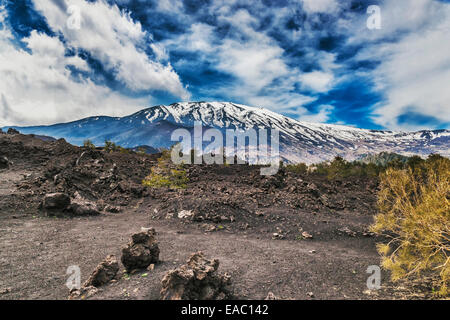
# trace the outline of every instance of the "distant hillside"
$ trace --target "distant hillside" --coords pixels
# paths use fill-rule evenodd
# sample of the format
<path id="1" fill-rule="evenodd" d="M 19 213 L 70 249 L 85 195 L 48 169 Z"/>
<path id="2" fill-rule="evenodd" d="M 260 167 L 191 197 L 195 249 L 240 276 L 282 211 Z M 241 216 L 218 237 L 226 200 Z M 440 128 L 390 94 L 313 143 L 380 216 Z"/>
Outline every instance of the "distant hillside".
<path id="1" fill-rule="evenodd" d="M 303 162 L 310 164 L 333 159 L 337 155 L 349 160 L 354 160 L 364 155 L 384 152 L 401 154 L 406 156 L 417 155 L 426 156 L 432 153 L 438 153 L 445 156 L 450 156 L 450 130 L 427 130 L 415 132 L 399 132 L 370 130 L 338 125 L 301 122 L 266 109 L 246 106 L 227 102 L 185 102 L 165 106 L 161 105 L 145 109 L 125 117 L 111 117 L 103 116 L 86 118 L 77 121 L 46 126 L 22 127 L 13 127 L 22 132 L 62 138 L 75 145 L 82 145 L 83 141 L 88 139 L 98 146 L 104 145 L 105 140 L 111 141 L 125 148 L 133 148 L 144 145 L 158 149 L 162 147 L 167 148 L 176 143 L 170 139 L 174 129 L 184 128 L 193 133 L 194 122 L 201 122 L 204 128 L 214 128 L 224 133 L 229 129 L 250 129 L 269 128 L 278 130 L 280 134 L 280 155 L 283 161 L 290 163 Z"/>
<path id="2" fill-rule="evenodd" d="M 357 159 L 359 161 L 367 164 L 371 163 L 376 165 L 385 166 L 389 163 L 395 160 L 405 163 L 408 161 L 409 157 L 405 156 L 395 153 L 386 152 L 382 152 L 378 154 L 367 154 L 363 155 Z"/>

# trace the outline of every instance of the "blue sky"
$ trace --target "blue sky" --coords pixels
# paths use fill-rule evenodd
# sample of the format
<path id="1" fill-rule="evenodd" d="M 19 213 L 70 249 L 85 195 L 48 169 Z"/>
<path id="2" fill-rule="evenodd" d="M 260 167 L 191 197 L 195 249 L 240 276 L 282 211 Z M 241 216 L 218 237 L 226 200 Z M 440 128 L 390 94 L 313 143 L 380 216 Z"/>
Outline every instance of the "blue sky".
<path id="1" fill-rule="evenodd" d="M 367 1 L 307 0 L 252 1 L 228 0 L 162 0 L 158 1 L 138 0 L 0 0 L 0 125 L 23 125 L 46 124 L 73 120 L 92 115 L 126 115 L 149 106 L 184 101 L 228 101 L 267 108 L 302 121 L 337 123 L 372 129 L 407 130 L 450 128 L 450 2 L 434 0 L 375 0 Z M 381 29 L 369 29 L 366 22 L 372 15 L 366 11 L 373 4 L 380 9 Z"/>

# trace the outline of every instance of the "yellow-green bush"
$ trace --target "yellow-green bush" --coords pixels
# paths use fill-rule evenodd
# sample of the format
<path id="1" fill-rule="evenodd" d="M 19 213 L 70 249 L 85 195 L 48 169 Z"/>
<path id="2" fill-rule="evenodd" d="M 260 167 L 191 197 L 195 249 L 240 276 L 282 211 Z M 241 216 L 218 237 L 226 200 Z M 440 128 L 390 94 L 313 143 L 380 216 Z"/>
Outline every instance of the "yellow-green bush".
<path id="1" fill-rule="evenodd" d="M 113 142 L 106 140 L 105 139 L 105 144 L 104 148 L 105 152 L 111 153 L 113 152 L 117 152 L 124 153 L 126 154 L 131 152 L 127 149 Z"/>
<path id="2" fill-rule="evenodd" d="M 408 166 L 404 169 L 389 168 L 380 175 L 380 190 L 378 196 L 379 213 L 371 230 L 377 233 L 387 235 L 391 240 L 386 244 L 378 244 L 378 250 L 382 257 L 382 264 L 384 268 L 391 271 L 393 281 L 414 276 L 419 276 L 425 272 L 436 277 L 440 286 L 438 294 L 442 296 L 448 296 L 450 292 L 450 184 L 450 160 L 439 156 L 435 155 L 422 162 L 417 161 L 414 166 Z"/>
<path id="3" fill-rule="evenodd" d="M 170 157 L 171 151 L 164 149 L 161 156 L 158 159 L 158 164 L 154 167 L 152 167 L 150 174 L 141 182 L 145 186 L 155 188 L 160 188 L 165 187 L 177 189 L 183 189 L 187 187 L 188 180 L 187 175 L 185 171 L 181 165 L 174 167 L 171 163 Z"/>
<path id="4" fill-rule="evenodd" d="M 296 164 L 289 164 L 285 166 L 286 170 L 298 174 L 306 174 L 308 170 L 308 166 L 304 163 L 298 163 Z"/>
<path id="5" fill-rule="evenodd" d="M 105 144 L 104 148 L 105 152 L 109 152 L 110 153 L 114 151 L 116 151 L 117 147 L 115 143 L 108 140 L 105 140 Z"/>
<path id="6" fill-rule="evenodd" d="M 138 147 L 136 151 L 136 153 L 140 155 L 144 155 L 147 154 L 146 149 L 143 147 Z"/>
<path id="7" fill-rule="evenodd" d="M 95 145 L 93 144 L 91 140 L 87 139 L 88 140 L 84 140 L 83 145 L 84 148 L 91 149 L 91 150 L 95 149 Z"/>
<path id="8" fill-rule="evenodd" d="M 341 157 L 337 156 L 330 162 L 323 162 L 315 165 L 316 169 L 315 172 L 316 174 L 326 176 L 329 180 L 344 179 L 350 177 L 377 177 L 378 175 L 384 168 L 383 166 L 372 163 L 365 163 L 357 161 L 353 161 L 351 162 L 347 161 Z"/>
<path id="9" fill-rule="evenodd" d="M 148 187 L 157 188 L 167 187 L 177 189 L 183 189 L 187 187 L 188 180 L 186 176 L 186 172 L 182 170 L 178 169 L 169 169 L 169 171 L 165 173 L 160 173 L 152 167 L 151 173 L 142 181 L 143 185 Z"/>

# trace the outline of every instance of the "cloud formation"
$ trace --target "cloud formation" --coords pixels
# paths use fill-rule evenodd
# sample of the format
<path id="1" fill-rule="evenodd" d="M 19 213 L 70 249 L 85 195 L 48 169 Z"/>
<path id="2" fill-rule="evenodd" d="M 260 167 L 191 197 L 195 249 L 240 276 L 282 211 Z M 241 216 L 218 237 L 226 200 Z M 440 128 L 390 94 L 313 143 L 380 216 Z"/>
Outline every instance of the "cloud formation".
<path id="1" fill-rule="evenodd" d="M 170 64 L 164 65 L 160 62 L 151 60 L 145 52 L 143 48 L 151 43 L 151 36 L 143 30 L 140 23 L 133 20 L 128 12 L 121 11 L 117 6 L 108 4 L 102 0 L 93 3 L 82 0 L 61 1 L 53 0 L 34 0 L 35 7 L 46 19 L 52 30 L 63 35 L 67 45 L 73 48 L 85 50 L 102 63 L 104 67 L 113 72 L 116 78 L 130 89 L 134 91 L 149 89 L 167 91 L 184 99 L 189 99 L 189 94 L 182 84 L 178 76 Z M 70 21 L 71 14 L 80 14 L 80 29 L 71 27 Z M 157 50 L 156 55 L 159 59 L 162 53 Z M 73 11 L 68 10 L 73 7 Z"/>
<path id="2" fill-rule="evenodd" d="M 449 92 L 446 87 L 450 79 L 449 37 L 450 2 L 441 0 L 354 0 L 348 1 L 326 0 L 290 0 L 280 1 L 212 0 L 204 2 L 189 0 L 18 0 L 9 2 L 2 10 L 4 24 L 0 22 L 0 75 L 7 80 L 0 83 L 0 121 L 11 123 L 48 123 L 97 114 L 126 114 L 145 106 L 184 100 L 220 100 L 265 107 L 304 121 L 349 124 L 372 129 L 413 130 L 427 128 L 446 128 L 450 127 Z M 381 29 L 370 30 L 367 26 L 368 5 L 380 5 Z M 74 6 L 80 14 L 80 29 L 73 29 L 67 23 L 74 15 Z M 30 112 L 37 105 L 47 113 Z"/>
<path id="3" fill-rule="evenodd" d="M 380 64 L 372 74 L 377 90 L 384 93 L 385 99 L 377 104 L 373 114 L 374 121 L 384 127 L 395 129 L 428 129 L 431 125 L 450 124 L 450 92 L 448 88 L 450 84 L 450 6 L 428 1 L 421 0 L 409 4 L 410 11 L 406 12 L 400 1 L 395 4 L 391 3 L 383 10 L 398 14 L 395 20 L 393 15 L 389 21 L 398 21 L 398 16 L 408 18 L 411 24 L 400 25 L 396 22 L 391 26 L 385 26 L 392 31 L 401 28 L 408 28 L 412 29 L 394 43 L 384 43 L 372 46 L 370 53 L 366 51 L 359 57 L 365 59 L 369 58 L 380 60 Z M 418 25 L 421 32 L 414 32 Z M 409 114 L 417 115 L 414 120 Z M 404 121 L 405 117 L 410 121 Z"/>
<path id="4" fill-rule="evenodd" d="M 124 97 L 105 86 L 97 85 L 89 79 L 78 78 L 72 77 L 68 67 L 71 66 L 85 72 L 90 69 L 85 61 L 76 56 L 66 56 L 64 44 L 56 37 L 51 37 L 33 30 L 29 37 L 22 39 L 28 50 L 16 48 L 12 43 L 12 34 L 4 25 L 0 32 L 0 94 L 0 125 L 16 124 L 20 125 L 43 124 L 73 120 L 80 117 L 92 115 L 93 110 L 105 114 L 119 115 L 124 113 L 123 106 L 127 106 L 127 110 L 138 110 L 147 104 L 145 100 Z M 4 11 L 0 15 L 0 24 L 4 21 Z"/>

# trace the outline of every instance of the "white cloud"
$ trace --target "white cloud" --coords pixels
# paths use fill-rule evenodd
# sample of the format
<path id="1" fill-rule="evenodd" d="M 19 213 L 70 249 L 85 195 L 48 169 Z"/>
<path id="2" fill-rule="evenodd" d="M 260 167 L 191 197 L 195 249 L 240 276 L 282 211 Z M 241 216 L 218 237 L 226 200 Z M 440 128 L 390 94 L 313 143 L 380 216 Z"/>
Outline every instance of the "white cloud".
<path id="1" fill-rule="evenodd" d="M 213 45 L 214 37 L 214 28 L 208 24 L 202 23 L 193 23 L 187 33 L 184 34 L 179 37 L 165 41 L 164 45 L 169 47 L 182 48 L 185 50 L 195 52 L 202 54 L 210 54 L 214 52 L 215 48 Z"/>
<path id="2" fill-rule="evenodd" d="M 328 73 L 320 71 L 312 71 L 314 72 L 305 73 L 300 76 L 300 80 L 303 86 L 314 91 L 319 92 L 325 92 L 329 90 L 331 86 L 334 77 L 332 73 Z"/>
<path id="3" fill-rule="evenodd" d="M 282 59 L 283 49 L 276 44 L 273 39 L 263 33 L 255 31 L 251 24 L 256 22 L 255 18 L 250 15 L 247 10 L 242 9 L 237 11 L 230 16 L 223 16 L 218 18 L 231 24 L 236 37 L 224 39 L 217 48 L 217 69 L 232 74 L 240 80 L 242 85 L 255 94 L 265 87 L 269 85 L 276 79 L 283 76 L 288 76 L 290 72 Z"/>
<path id="4" fill-rule="evenodd" d="M 336 11 L 338 9 L 339 5 L 337 1 L 335 0 L 302 0 L 304 10 L 308 13 L 332 13 Z"/>
<path id="5" fill-rule="evenodd" d="M 243 43 L 228 39 L 223 42 L 218 54 L 220 58 L 217 65 L 217 69 L 226 72 L 231 73 L 256 94 L 260 90 L 269 85 L 277 78 L 283 76 L 287 76 L 289 73 L 288 69 L 281 57 L 282 51 L 279 47 L 273 46 L 269 44 L 259 43 Z"/>
<path id="6" fill-rule="evenodd" d="M 258 21 L 244 9 L 236 11 L 229 10 L 228 3 L 224 2 L 215 2 L 214 10 L 221 13 L 217 18 L 221 24 L 230 26 L 229 36 L 224 38 L 217 37 L 214 27 L 204 23 L 193 24 L 188 32 L 178 37 L 165 41 L 164 45 L 170 50 L 178 50 L 195 52 L 221 72 L 232 75 L 236 80 L 230 85 L 224 85 L 219 88 L 202 89 L 203 96 L 212 99 L 216 96 L 225 96 L 236 102 L 256 106 L 262 106 L 279 112 L 302 106 L 315 100 L 317 98 L 308 96 L 295 92 L 295 85 L 300 82 L 302 72 L 297 68 L 289 66 L 285 63 L 284 50 L 269 36 L 263 32 L 254 30 Z M 334 56 L 330 55 L 324 58 L 324 65 L 329 71 L 333 68 Z M 323 89 L 324 85 L 329 85 L 329 79 L 321 79 L 322 83 L 312 83 L 316 88 Z"/>
<path id="7" fill-rule="evenodd" d="M 307 109 L 301 106 L 312 102 L 316 99 L 314 98 L 297 93 L 293 92 L 284 92 L 277 95 L 270 95 L 252 96 L 247 98 L 247 103 L 252 106 L 263 107 L 280 113 L 285 112 L 291 112 L 294 107 L 297 114 L 303 114 L 307 113 Z"/>
<path id="8" fill-rule="evenodd" d="M 74 79 L 66 66 L 72 65 L 87 72 L 89 68 L 85 61 L 77 57 L 66 57 L 63 43 L 57 38 L 33 31 L 28 38 L 22 39 L 31 52 L 17 48 L 13 45 L 11 32 L 4 23 L 0 30 L 0 80 L 0 125 L 22 125 L 45 124 L 73 120 L 88 116 L 100 114 L 113 115 L 123 115 L 143 108 L 149 102 L 142 99 L 133 99 L 122 96 L 106 87 L 98 85 L 87 79 Z M 0 24 L 4 22 L 5 12 L 0 6 Z"/>
<path id="9" fill-rule="evenodd" d="M 190 95 L 181 82 L 177 74 L 169 64 L 164 65 L 159 62 L 150 60 L 142 48 L 146 45 L 150 35 L 143 31 L 139 22 L 134 22 L 128 13 L 120 11 L 116 5 L 109 5 L 103 0 L 92 3 L 82 0 L 53 1 L 49 0 L 34 0 L 35 6 L 46 18 L 52 30 L 62 33 L 69 47 L 84 49 L 89 52 L 92 56 L 101 61 L 104 66 L 115 74 L 116 79 L 122 82 L 130 89 L 135 91 L 148 90 L 159 90 L 166 91 L 183 99 L 188 99 Z M 70 28 L 67 23 L 69 16 L 66 9 L 70 6 L 77 6 L 81 15 L 81 26 L 79 30 Z M 159 59 L 164 58 L 164 51 L 156 46 L 156 54 Z"/>
<path id="10" fill-rule="evenodd" d="M 299 113 L 298 120 L 301 121 L 315 123 L 323 123 L 328 121 L 334 109 L 334 106 L 328 105 L 320 105 L 317 113 L 314 113 L 308 112 L 304 110 L 297 110 L 298 115 Z"/>
<path id="11" fill-rule="evenodd" d="M 170 49 L 195 52 L 207 60 L 214 63 L 215 68 L 220 71 L 231 74 L 237 79 L 239 83 L 236 87 L 239 91 L 244 88 L 250 94 L 257 95 L 259 91 L 269 85 L 277 78 L 283 76 L 289 76 L 290 72 L 282 59 L 283 50 L 269 37 L 262 33 L 257 32 L 251 27 L 251 23 L 255 21 L 246 10 L 240 10 L 229 16 L 220 16 L 219 19 L 229 23 L 233 26 L 233 34 L 240 35 L 246 39 L 242 41 L 239 37 L 227 38 L 221 40 L 216 38 L 214 27 L 204 23 L 196 23 L 191 26 L 188 32 L 174 39 L 167 40 L 164 44 Z"/>
<path id="12" fill-rule="evenodd" d="M 178 0 L 159 0 L 157 1 L 157 5 L 158 11 L 160 11 L 174 13 L 181 13 L 183 9 L 183 2 Z"/>
<path id="13" fill-rule="evenodd" d="M 403 30 L 412 29 L 392 44 L 388 42 L 369 46 L 356 57 L 360 60 L 374 59 L 380 61 L 380 65 L 370 74 L 376 85 L 376 89 L 384 95 L 386 101 L 377 104 L 373 113 L 373 120 L 384 127 L 395 130 L 416 130 L 429 128 L 429 124 L 417 124 L 411 121 L 403 123 L 397 118 L 403 115 L 416 114 L 434 118 L 443 123 L 450 122 L 450 93 L 448 89 L 450 82 L 450 43 L 449 39 L 450 23 L 450 5 L 435 1 L 421 0 L 407 5 L 401 1 L 390 1 L 382 11 L 390 15 L 397 13 L 395 21 L 390 24 L 386 21 L 386 26 L 391 25 L 390 29 Z M 399 2 L 403 4 L 402 10 L 399 9 Z"/>

